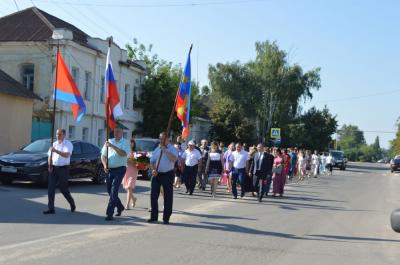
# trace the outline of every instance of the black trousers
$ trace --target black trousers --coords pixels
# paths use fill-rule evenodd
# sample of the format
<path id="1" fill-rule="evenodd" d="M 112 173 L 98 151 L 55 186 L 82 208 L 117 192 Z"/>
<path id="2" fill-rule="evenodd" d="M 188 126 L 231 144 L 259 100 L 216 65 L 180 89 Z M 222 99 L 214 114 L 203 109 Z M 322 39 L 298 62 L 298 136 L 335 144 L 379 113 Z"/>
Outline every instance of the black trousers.
<path id="1" fill-rule="evenodd" d="M 126 167 L 118 167 L 116 168 L 111 168 L 109 169 L 109 173 L 107 177 L 107 191 L 110 197 L 109 196 L 109 201 L 107 206 L 106 215 L 110 217 L 114 216 L 114 211 L 116 207 L 118 211 L 122 211 L 124 208 L 118 196 L 119 190 L 120 187 L 124 176 L 126 171 Z"/>
<path id="2" fill-rule="evenodd" d="M 170 217 L 172 213 L 173 201 L 173 193 L 174 171 L 172 170 L 163 174 L 159 172 L 157 176 L 153 176 L 151 182 L 151 219 L 158 220 L 158 212 L 159 214 L 158 206 L 158 200 L 160 193 L 161 186 L 163 187 L 164 203 L 163 220 L 169 221 Z"/>
<path id="3" fill-rule="evenodd" d="M 190 194 L 192 194 L 195 188 L 196 182 L 196 178 L 198 171 L 198 165 L 194 165 L 196 166 L 185 166 L 184 171 L 184 173 L 185 185 Z"/>
<path id="4" fill-rule="evenodd" d="M 60 191 L 69 203 L 71 205 L 75 205 L 74 201 L 72 197 L 68 188 L 69 168 L 69 166 L 63 166 L 61 167 L 53 166 L 53 171 L 49 174 L 48 181 L 48 209 L 50 210 L 54 210 L 55 190 L 58 184 Z"/>

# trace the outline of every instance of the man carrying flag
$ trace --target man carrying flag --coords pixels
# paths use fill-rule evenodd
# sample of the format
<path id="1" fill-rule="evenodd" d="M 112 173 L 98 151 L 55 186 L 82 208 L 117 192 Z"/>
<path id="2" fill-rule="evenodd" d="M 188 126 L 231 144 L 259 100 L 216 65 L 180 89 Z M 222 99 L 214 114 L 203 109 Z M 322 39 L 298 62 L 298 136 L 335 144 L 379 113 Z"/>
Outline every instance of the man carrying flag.
<path id="1" fill-rule="evenodd" d="M 127 157 L 130 152 L 130 146 L 127 140 L 123 138 L 123 126 L 118 125 L 115 119 L 123 114 L 121 107 L 117 88 L 113 73 L 110 55 L 110 49 L 112 40 L 110 38 L 109 43 L 105 76 L 106 102 L 105 106 L 106 110 L 107 140 L 102 149 L 101 158 L 105 173 L 107 174 L 107 191 L 110 196 L 106 212 L 106 216 L 105 221 L 112 221 L 114 213 L 116 207 L 117 211 L 116 216 L 120 216 L 124 209 L 124 207 L 119 198 L 118 195 L 119 188 L 126 171 Z M 109 132 L 108 134 L 109 128 L 114 130 L 114 138 L 108 140 Z"/>
<path id="2" fill-rule="evenodd" d="M 178 152 L 169 142 L 168 138 L 173 116 L 176 110 L 178 117 L 182 122 L 183 129 L 182 138 L 184 139 L 188 136 L 189 122 L 191 85 L 190 74 L 190 53 L 193 47 L 191 46 L 181 82 L 180 82 L 174 105 L 171 112 L 166 132 L 160 133 L 160 144 L 153 152 L 150 162 L 150 166 L 152 174 L 151 187 L 151 216 L 148 220 L 149 223 L 154 223 L 158 221 L 158 200 L 160 193 L 160 188 L 163 187 L 164 193 L 164 200 L 163 223 L 168 224 L 172 213 L 173 205 L 173 193 L 174 171 L 175 162 L 178 157 Z"/>
<path id="3" fill-rule="evenodd" d="M 73 150 L 73 146 L 71 142 L 65 139 L 65 129 L 58 128 L 57 133 L 57 141 L 53 142 L 54 136 L 54 122 L 56 102 L 59 100 L 71 104 L 71 107 L 75 121 L 79 122 L 85 113 L 86 109 L 85 105 L 78 88 L 74 82 L 63 59 L 58 47 L 57 48 L 56 71 L 56 75 L 54 87 L 54 104 L 53 108 L 52 145 L 48 152 L 48 169 L 49 173 L 48 182 L 48 210 L 43 211 L 43 214 L 55 214 L 54 203 L 56 186 L 58 185 L 61 192 L 69 203 L 70 205 L 71 212 L 75 212 L 76 206 L 68 188 L 70 158 Z"/>

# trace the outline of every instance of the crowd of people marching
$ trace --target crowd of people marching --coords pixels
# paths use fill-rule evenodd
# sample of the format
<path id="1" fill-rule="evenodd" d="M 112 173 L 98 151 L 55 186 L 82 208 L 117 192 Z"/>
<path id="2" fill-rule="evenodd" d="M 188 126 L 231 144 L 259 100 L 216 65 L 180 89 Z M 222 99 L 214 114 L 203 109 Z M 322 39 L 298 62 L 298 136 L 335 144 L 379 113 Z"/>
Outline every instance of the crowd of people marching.
<path id="1" fill-rule="evenodd" d="M 226 185 L 226 193 L 232 193 L 234 199 L 238 198 L 237 184 L 240 188 L 240 197 L 244 197 L 246 192 L 251 192 L 261 203 L 263 196 L 268 196 L 272 184 L 272 197 L 283 196 L 285 184 L 296 177 L 297 181 L 301 181 L 307 178 L 316 177 L 320 174 L 332 174 L 332 170 L 334 159 L 331 154 L 315 151 L 312 155 L 310 150 L 299 150 L 296 148 L 288 148 L 266 147 L 262 143 L 248 147 L 246 144 L 238 143 L 230 143 L 226 151 L 224 143 L 212 142 L 208 147 L 208 141 L 203 139 L 199 146 L 192 140 L 187 143 L 182 143 L 179 136 L 174 146 L 178 151 L 178 158 L 175 164 L 175 176 L 174 187 L 179 189 L 183 183 L 186 187 L 186 193 L 192 195 L 194 191 L 196 184 L 200 190 L 205 190 L 207 184 L 210 184 L 210 190 L 212 197 L 216 197 L 216 190 L 218 185 Z"/>
<path id="2" fill-rule="evenodd" d="M 268 196 L 272 185 L 272 197 L 278 196 L 283 197 L 285 184 L 296 179 L 300 181 L 326 173 L 332 174 L 334 159 L 331 154 L 319 153 L 315 150 L 313 154 L 307 150 L 299 150 L 295 148 L 285 148 L 267 147 L 262 143 L 249 147 L 245 144 L 239 143 L 231 143 L 226 150 L 224 144 L 213 141 L 209 146 L 207 140 L 203 139 L 198 147 L 193 140 L 184 143 L 179 136 L 175 144 L 171 144 L 165 132 L 161 132 L 160 137 L 160 144 L 153 152 L 149 162 L 149 170 L 152 176 L 150 197 L 151 205 L 151 216 L 148 223 L 158 222 L 158 200 L 161 192 L 164 200 L 163 221 L 167 225 L 172 212 L 173 196 L 173 189 L 180 189 L 183 184 L 186 188 L 186 194 L 193 195 L 196 185 L 202 192 L 206 190 L 209 183 L 211 196 L 216 198 L 218 185 L 226 186 L 226 192 L 233 195 L 233 199 L 242 198 L 249 192 L 261 202 L 264 196 Z M 136 144 L 134 139 L 128 140 L 123 138 L 122 128 L 116 127 L 114 131 L 114 137 L 105 143 L 101 152 L 101 159 L 106 175 L 107 190 L 109 197 L 106 213 L 106 221 L 112 221 L 114 216 L 120 216 L 123 211 L 135 206 L 136 202 L 134 191 L 138 174 L 138 158 L 135 152 Z M 56 183 L 71 206 L 71 212 L 75 212 L 76 204 L 68 189 L 68 173 L 73 146 L 65 137 L 65 130 L 60 128 L 57 132 L 57 140 L 49 150 L 49 164 L 48 209 L 42 213 L 47 214 L 55 214 L 54 205 Z M 125 207 L 117 195 L 121 184 L 128 193 Z"/>

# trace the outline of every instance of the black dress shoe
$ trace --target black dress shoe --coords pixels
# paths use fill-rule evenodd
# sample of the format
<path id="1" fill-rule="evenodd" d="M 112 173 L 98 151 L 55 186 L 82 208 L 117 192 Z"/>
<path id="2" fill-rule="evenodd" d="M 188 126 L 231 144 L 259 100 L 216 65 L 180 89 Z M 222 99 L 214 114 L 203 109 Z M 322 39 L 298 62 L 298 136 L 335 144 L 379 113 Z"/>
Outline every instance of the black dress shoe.
<path id="1" fill-rule="evenodd" d="M 112 221 L 113 219 L 113 217 L 111 216 L 107 216 L 105 219 L 105 221 Z"/>
<path id="2" fill-rule="evenodd" d="M 43 211 L 43 214 L 47 215 L 48 214 L 55 214 L 55 210 L 45 210 L 47 211 Z"/>
<path id="3" fill-rule="evenodd" d="M 71 212 L 75 212 L 76 208 L 76 206 L 77 205 L 73 204 L 71 206 Z"/>
<path id="4" fill-rule="evenodd" d="M 158 221 L 155 219 L 151 219 L 151 218 L 146 221 L 149 223 L 155 223 Z"/>
<path id="5" fill-rule="evenodd" d="M 237 199 L 237 196 L 233 196 L 232 199 Z"/>
<path id="6" fill-rule="evenodd" d="M 169 224 L 169 220 L 163 220 L 163 224 L 168 225 Z"/>
<path id="7" fill-rule="evenodd" d="M 116 216 L 121 216 L 122 213 L 125 209 L 123 206 L 122 209 L 118 210 Z"/>

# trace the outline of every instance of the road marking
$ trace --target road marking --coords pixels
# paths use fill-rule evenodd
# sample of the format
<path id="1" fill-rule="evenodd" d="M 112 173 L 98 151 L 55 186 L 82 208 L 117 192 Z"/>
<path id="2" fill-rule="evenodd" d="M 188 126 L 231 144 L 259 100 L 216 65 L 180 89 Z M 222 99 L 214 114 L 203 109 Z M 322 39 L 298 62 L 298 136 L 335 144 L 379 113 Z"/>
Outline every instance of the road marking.
<path id="1" fill-rule="evenodd" d="M 17 260 L 22 261 L 30 261 L 30 260 L 62 255 L 62 252 L 72 248 L 78 248 L 83 245 L 105 239 L 133 233 L 150 228 L 155 228 L 154 224 L 149 224 L 145 222 L 139 222 L 140 226 L 127 226 L 133 222 L 127 220 L 116 223 L 114 223 L 108 227 L 94 227 L 47 237 L 29 241 L 8 245 L 0 247 L 0 263 L 4 264 L 8 261 L 13 261 Z M 185 209 L 179 210 L 174 215 L 173 222 L 181 222 L 195 218 L 191 215 L 179 214 L 180 211 L 197 214 L 203 213 L 211 210 L 215 210 L 229 203 L 229 201 L 214 200 L 214 201 L 205 203 Z M 52 247 L 46 252 L 40 251 L 43 249 L 43 245 Z M 80 236 L 78 240 L 75 239 L 78 235 Z M 144 218 L 141 216 L 136 216 L 139 218 Z"/>
<path id="2" fill-rule="evenodd" d="M 65 233 L 53 236 L 51 236 L 34 240 L 18 243 L 13 244 L 9 245 L 2 246 L 0 247 L 0 251 L 7 250 L 15 248 L 19 248 L 25 246 L 32 245 L 30 244 L 35 244 L 43 242 L 50 240 L 57 239 L 64 237 L 72 236 L 77 235 L 84 233 L 92 232 L 93 231 L 97 229 L 95 228 L 90 228 L 86 229 L 83 229 L 78 231 L 70 232 Z"/>

